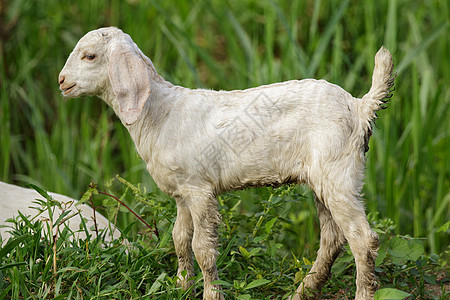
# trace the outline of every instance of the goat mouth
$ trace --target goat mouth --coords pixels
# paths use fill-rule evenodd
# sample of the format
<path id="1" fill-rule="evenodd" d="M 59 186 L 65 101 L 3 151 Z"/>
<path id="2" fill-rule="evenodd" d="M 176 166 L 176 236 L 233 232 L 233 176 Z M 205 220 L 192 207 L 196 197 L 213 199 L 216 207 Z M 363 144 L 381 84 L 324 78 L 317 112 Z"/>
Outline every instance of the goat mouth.
<path id="1" fill-rule="evenodd" d="M 63 94 L 66 95 L 77 85 L 75 84 L 71 85 L 70 87 L 63 89 L 62 90 Z"/>

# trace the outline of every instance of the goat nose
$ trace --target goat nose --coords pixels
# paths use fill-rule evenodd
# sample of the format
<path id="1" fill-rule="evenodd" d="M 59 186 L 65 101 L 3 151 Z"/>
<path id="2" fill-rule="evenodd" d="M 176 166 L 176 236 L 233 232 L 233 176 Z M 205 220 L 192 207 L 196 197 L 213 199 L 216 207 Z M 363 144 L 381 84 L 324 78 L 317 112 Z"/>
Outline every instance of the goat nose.
<path id="1" fill-rule="evenodd" d="M 63 75 L 59 75 L 59 83 L 60 85 L 64 83 L 65 79 L 65 76 Z"/>

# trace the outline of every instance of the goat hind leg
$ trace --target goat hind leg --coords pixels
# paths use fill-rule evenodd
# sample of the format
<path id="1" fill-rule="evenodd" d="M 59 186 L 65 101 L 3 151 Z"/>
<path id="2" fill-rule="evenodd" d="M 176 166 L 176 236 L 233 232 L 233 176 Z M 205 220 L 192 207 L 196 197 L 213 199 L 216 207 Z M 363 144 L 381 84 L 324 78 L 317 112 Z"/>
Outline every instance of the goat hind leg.
<path id="1" fill-rule="evenodd" d="M 346 241 L 340 229 L 333 220 L 330 212 L 320 200 L 315 196 L 315 202 L 319 218 L 321 230 L 320 245 L 316 259 L 308 275 L 303 280 L 298 288 L 293 300 L 300 299 L 317 299 L 320 294 L 320 289 L 330 276 L 331 268 L 335 260 L 340 253 L 342 248 Z"/>
<path id="2" fill-rule="evenodd" d="M 379 245 L 378 235 L 372 231 L 369 225 L 364 209 L 360 200 L 353 196 L 349 197 L 342 196 L 340 201 L 330 203 L 330 210 L 337 225 L 339 226 L 348 242 L 353 255 L 355 259 L 357 273 L 356 280 L 357 291 L 356 289 L 355 299 L 360 300 L 366 300 L 373 299 L 377 287 L 377 283 L 374 269 Z"/>

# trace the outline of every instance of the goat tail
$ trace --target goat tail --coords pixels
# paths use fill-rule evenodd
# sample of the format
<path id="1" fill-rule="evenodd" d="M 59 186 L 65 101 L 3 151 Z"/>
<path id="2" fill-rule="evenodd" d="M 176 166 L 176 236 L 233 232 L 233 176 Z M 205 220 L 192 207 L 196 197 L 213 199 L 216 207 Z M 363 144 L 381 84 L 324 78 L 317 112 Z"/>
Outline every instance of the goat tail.
<path id="1" fill-rule="evenodd" d="M 369 121 L 376 118 L 376 111 L 387 108 L 384 104 L 388 103 L 390 98 L 392 97 L 392 92 L 396 89 L 393 87 L 396 74 L 393 75 L 393 61 L 391 53 L 383 45 L 375 56 L 375 65 L 372 78 L 372 85 L 369 91 L 362 99 L 362 110 L 361 112 L 363 116 L 368 116 Z"/>

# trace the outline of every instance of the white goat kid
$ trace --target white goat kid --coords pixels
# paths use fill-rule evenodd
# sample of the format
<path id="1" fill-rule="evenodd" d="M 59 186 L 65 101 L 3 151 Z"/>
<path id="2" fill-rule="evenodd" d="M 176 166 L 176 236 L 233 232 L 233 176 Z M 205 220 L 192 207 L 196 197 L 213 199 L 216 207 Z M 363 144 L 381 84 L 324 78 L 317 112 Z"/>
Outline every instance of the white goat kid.
<path id="1" fill-rule="evenodd" d="M 218 278 L 216 265 L 218 236 L 217 230 L 220 220 L 215 196 L 225 191 L 252 186 L 277 185 L 288 183 L 306 183 L 314 190 L 321 229 L 321 241 L 316 262 L 297 290 L 294 299 L 317 297 L 320 289 L 329 276 L 331 267 L 346 241 L 354 254 L 357 271 L 357 283 L 356 299 L 372 299 L 376 288 L 374 265 L 378 247 L 378 236 L 370 229 L 360 197 L 368 141 L 371 134 L 371 121 L 376 117 L 375 113 L 390 95 L 393 84 L 391 54 L 383 46 L 375 57 L 375 65 L 371 90 L 361 99 L 355 98 L 341 88 L 322 80 L 296 80 L 243 90 L 230 91 L 194 90 L 173 85 L 158 75 L 150 59 L 143 54 L 129 36 L 116 28 L 102 28 L 88 33 L 76 45 L 59 76 L 60 89 L 66 97 L 96 95 L 103 99 L 115 112 L 129 132 L 141 157 L 146 161 L 148 170 L 161 190 L 175 198 L 177 205 L 177 218 L 172 233 L 179 262 L 178 273 L 182 287 L 187 288 L 193 283 L 185 279 L 194 276 L 193 252 L 203 273 L 204 281 L 204 299 L 223 299 L 220 286 L 210 283 Z M 181 271 L 187 271 L 184 279 Z"/>

